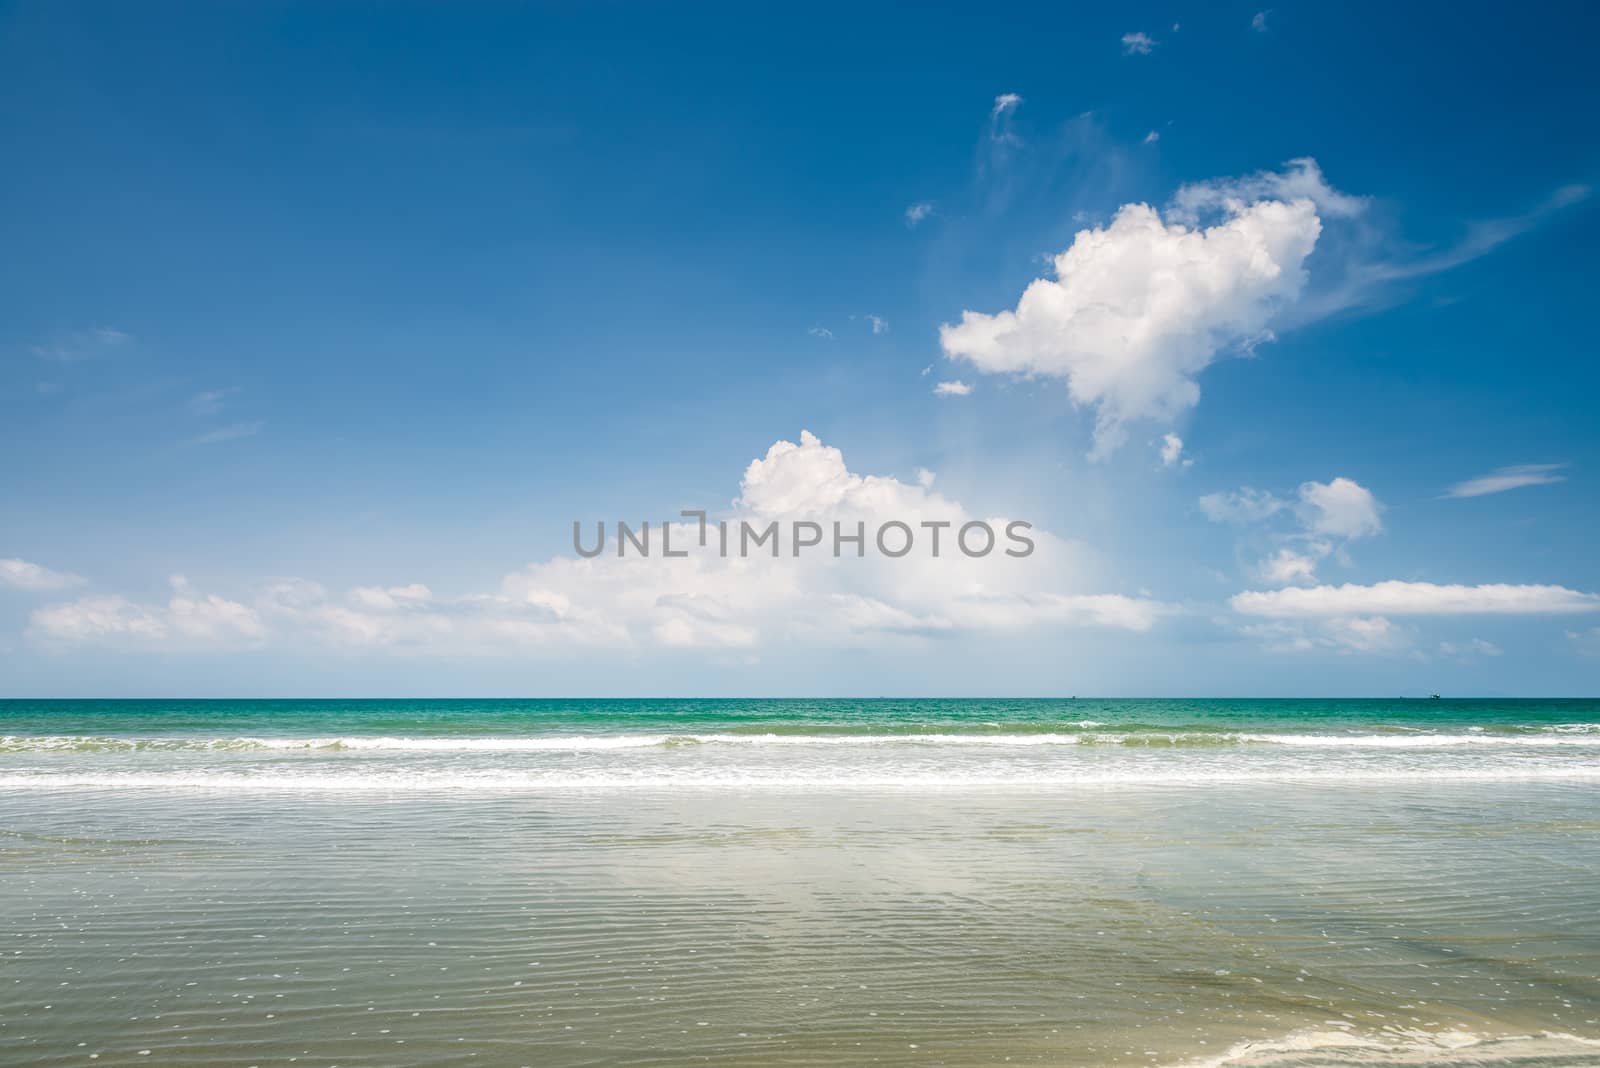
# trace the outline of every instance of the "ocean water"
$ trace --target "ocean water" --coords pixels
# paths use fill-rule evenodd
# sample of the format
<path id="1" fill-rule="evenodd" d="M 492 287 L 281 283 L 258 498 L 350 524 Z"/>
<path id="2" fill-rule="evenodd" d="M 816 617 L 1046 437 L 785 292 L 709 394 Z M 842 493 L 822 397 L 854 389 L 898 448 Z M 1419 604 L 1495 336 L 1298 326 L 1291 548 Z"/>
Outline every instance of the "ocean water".
<path id="1" fill-rule="evenodd" d="M 0 701 L 0 1064 L 345 1065 L 1600 1065 L 1600 701 L 1103 701 Z"/>

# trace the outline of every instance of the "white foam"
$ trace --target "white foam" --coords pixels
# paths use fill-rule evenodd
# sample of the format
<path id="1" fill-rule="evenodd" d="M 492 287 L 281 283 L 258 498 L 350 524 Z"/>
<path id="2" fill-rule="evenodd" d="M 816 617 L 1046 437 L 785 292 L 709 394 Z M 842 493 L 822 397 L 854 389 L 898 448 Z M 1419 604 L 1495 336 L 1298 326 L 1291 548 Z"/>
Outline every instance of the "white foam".
<path id="1" fill-rule="evenodd" d="M 698 745 L 773 747 L 858 747 L 925 746 L 1022 747 L 1076 745 L 1219 746 L 1242 743 L 1302 747 L 1408 749 L 1469 746 L 1600 747 L 1600 735 L 1591 724 L 1570 724 L 1547 728 L 1551 733 L 1362 734 L 1163 732 L 1156 731 L 1089 733 L 1074 732 L 805 734 L 655 733 L 580 735 L 399 737 L 395 736 L 263 737 L 206 738 L 175 736 L 133 738 L 93 736 L 0 736 L 0 752 L 59 751 L 306 751 L 483 752 L 603 751 Z"/>
<path id="2" fill-rule="evenodd" d="M 136 789 L 191 789 L 235 793 L 281 792 L 354 793 L 410 791 L 433 792 L 536 792 L 670 790 L 829 790 L 857 788 L 907 790 L 1018 789 L 1073 789 L 1083 787 L 1148 786 L 1193 787 L 1266 784 L 1450 782 L 1600 782 L 1600 766 L 1463 768 L 1418 766 L 1392 769 L 1309 767 L 1266 769 L 1105 768 L 1028 766 L 1000 768 L 885 770 L 868 766 L 731 768 L 698 765 L 684 768 L 655 768 L 635 773 L 489 769 L 374 769 L 362 767 L 277 770 L 123 772 L 31 771 L 0 774 L 0 790 L 43 790 L 77 788 Z"/>
<path id="3" fill-rule="evenodd" d="M 1341 1022 L 1328 1029 L 1304 1029 L 1277 1039 L 1242 1041 L 1220 1054 L 1182 1063 L 1178 1068 L 1293 1068 L 1306 1065 L 1331 1066 L 1452 1066 L 1468 1064 L 1485 1067 L 1496 1066 L 1592 1065 L 1600 1062 L 1600 1042 L 1564 1033 L 1491 1037 L 1458 1030 L 1431 1032 L 1416 1029 L 1392 1028 L 1377 1032 L 1358 1032 Z"/>

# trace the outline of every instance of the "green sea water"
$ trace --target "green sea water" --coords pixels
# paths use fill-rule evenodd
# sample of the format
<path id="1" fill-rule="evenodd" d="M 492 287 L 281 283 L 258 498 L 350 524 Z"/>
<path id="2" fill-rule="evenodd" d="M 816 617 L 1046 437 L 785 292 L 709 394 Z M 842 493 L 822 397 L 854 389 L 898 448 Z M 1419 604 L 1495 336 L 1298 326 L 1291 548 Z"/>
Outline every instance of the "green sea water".
<path id="1" fill-rule="evenodd" d="M 1600 701 L 1061 701 L 17 701 L 0 703 L 0 1065 L 33 1068 L 73 1065 L 655 1066 L 728 1065 L 1076 1066 L 1600 1065 Z"/>

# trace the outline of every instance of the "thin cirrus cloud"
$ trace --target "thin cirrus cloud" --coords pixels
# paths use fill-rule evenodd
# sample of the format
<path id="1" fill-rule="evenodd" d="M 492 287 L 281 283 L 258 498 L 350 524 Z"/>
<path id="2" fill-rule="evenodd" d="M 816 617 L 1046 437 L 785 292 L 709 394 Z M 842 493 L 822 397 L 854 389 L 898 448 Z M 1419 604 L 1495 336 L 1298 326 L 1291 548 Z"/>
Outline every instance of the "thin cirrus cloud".
<path id="1" fill-rule="evenodd" d="M 1495 470 L 1485 475 L 1464 481 L 1451 487 L 1445 496 L 1449 498 L 1469 498 L 1499 493 L 1523 487 L 1552 484 L 1565 481 L 1566 475 L 1556 473 L 1565 468 L 1566 464 L 1551 463 L 1507 466 Z"/>
<path id="2" fill-rule="evenodd" d="M 98 327 L 93 329 L 73 331 L 58 336 L 46 342 L 31 346 L 30 350 L 35 356 L 55 363 L 70 364 L 92 359 L 127 345 L 133 340 L 132 336 L 121 330 L 110 327 Z"/>
<path id="3" fill-rule="evenodd" d="M 265 425 L 264 421 L 257 420 L 229 424 L 187 439 L 186 445 L 201 446 L 222 443 L 252 437 L 260 433 Z"/>
<path id="4" fill-rule="evenodd" d="M 1287 588 L 1270 591 L 1244 591 L 1231 598 L 1231 606 L 1240 614 L 1280 619 L 1315 619 L 1341 617 L 1407 615 L 1522 615 L 1573 614 L 1600 611 L 1600 594 L 1583 592 L 1557 585 L 1516 585 L 1512 584 L 1452 585 L 1391 580 L 1369 585 L 1345 584 Z"/>

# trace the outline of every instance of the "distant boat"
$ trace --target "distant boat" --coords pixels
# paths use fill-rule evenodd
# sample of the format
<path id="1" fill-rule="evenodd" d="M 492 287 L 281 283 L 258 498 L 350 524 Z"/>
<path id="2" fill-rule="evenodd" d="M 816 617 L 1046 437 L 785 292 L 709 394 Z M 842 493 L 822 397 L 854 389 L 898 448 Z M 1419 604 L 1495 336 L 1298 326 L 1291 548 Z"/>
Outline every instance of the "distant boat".
<path id="1" fill-rule="evenodd" d="M 1436 693 L 1433 693 L 1428 696 L 1433 700 L 1437 700 L 1441 699 L 1440 695 Z"/>

